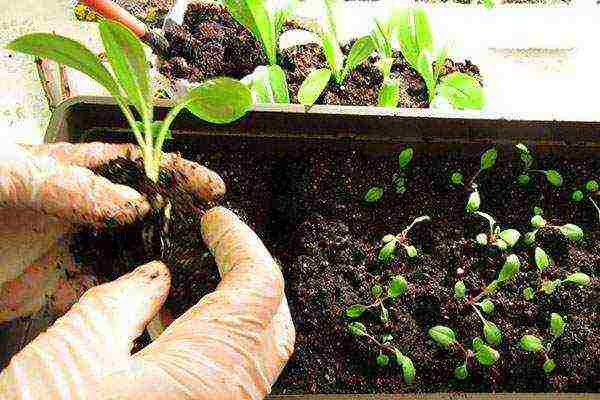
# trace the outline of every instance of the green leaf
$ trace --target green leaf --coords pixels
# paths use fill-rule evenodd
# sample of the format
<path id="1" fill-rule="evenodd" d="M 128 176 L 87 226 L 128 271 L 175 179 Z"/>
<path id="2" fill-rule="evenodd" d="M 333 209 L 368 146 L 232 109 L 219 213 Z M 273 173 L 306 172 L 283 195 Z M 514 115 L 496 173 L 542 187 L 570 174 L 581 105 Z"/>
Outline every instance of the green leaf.
<path id="1" fill-rule="evenodd" d="M 337 26 L 340 19 L 339 12 L 340 14 L 340 2 L 337 0 L 323 0 L 325 10 L 326 14 L 326 25 L 325 29 L 332 34 L 336 41 L 339 41 L 338 27 Z"/>
<path id="2" fill-rule="evenodd" d="M 488 242 L 487 235 L 483 233 L 481 233 L 477 235 L 475 239 L 476 241 L 479 245 L 483 246 L 487 245 Z"/>
<path id="3" fill-rule="evenodd" d="M 256 102 L 260 104 L 267 104 L 274 103 L 275 101 L 273 89 L 271 85 L 270 78 L 270 73 L 268 67 L 264 66 L 258 66 L 255 70 L 248 78 L 251 78 L 250 87 L 256 98 Z"/>
<path id="4" fill-rule="evenodd" d="M 401 52 L 405 58 L 414 69 L 418 70 L 417 66 L 419 55 L 426 51 L 431 51 L 433 47 L 431 29 L 425 11 L 421 9 L 417 9 L 410 7 L 400 11 L 396 16 L 395 21 L 397 28 L 398 42 Z"/>
<path id="5" fill-rule="evenodd" d="M 466 295 L 466 287 L 464 283 L 464 282 L 460 280 L 455 283 L 454 288 L 454 297 L 458 299 L 463 299 Z"/>
<path id="6" fill-rule="evenodd" d="M 489 366 L 495 363 L 499 358 L 499 353 L 494 349 L 486 345 L 482 345 L 480 349 L 475 352 L 475 357 L 479 363 L 485 366 Z"/>
<path id="7" fill-rule="evenodd" d="M 513 247 L 518 241 L 520 237 L 520 233 L 517 230 L 513 229 L 509 229 L 502 231 L 499 235 L 500 238 L 507 243 L 509 247 Z"/>
<path id="8" fill-rule="evenodd" d="M 376 298 L 378 298 L 382 295 L 383 291 L 382 285 L 376 284 L 372 286 L 371 291 L 372 295 Z"/>
<path id="9" fill-rule="evenodd" d="M 242 0 L 245 1 L 250 11 L 258 33 L 257 39 L 261 42 L 270 65 L 277 65 L 277 60 L 278 36 L 275 31 L 275 27 L 274 23 L 271 19 L 267 5 L 265 0 Z"/>
<path id="10" fill-rule="evenodd" d="M 445 326 L 433 326 L 428 332 L 430 337 L 440 345 L 446 348 L 455 344 L 456 342 L 456 338 L 455 334 L 453 330 Z"/>
<path id="11" fill-rule="evenodd" d="M 98 25 L 100 34 L 107 57 L 116 76 L 118 82 L 125 92 L 129 101 L 133 104 L 141 115 L 145 118 L 152 119 L 152 110 L 153 104 L 149 81 L 149 65 L 141 42 L 134 33 L 124 26 L 119 23 L 108 20 L 101 20 Z"/>
<path id="12" fill-rule="evenodd" d="M 394 276 L 390 282 L 388 290 L 388 297 L 395 298 L 403 294 L 407 291 L 408 287 L 408 283 L 404 277 L 400 275 L 396 275 L 398 276 Z"/>
<path id="13" fill-rule="evenodd" d="M 566 324 L 563 319 L 560 315 L 556 313 L 552 313 L 550 319 L 550 331 L 553 336 L 558 337 L 562 336 L 563 335 L 565 330 Z"/>
<path id="14" fill-rule="evenodd" d="M 455 368 L 454 372 L 454 376 L 459 380 L 465 380 L 469 375 L 469 374 L 466 363 L 464 363 Z"/>
<path id="15" fill-rule="evenodd" d="M 277 65 L 272 65 L 267 67 L 269 72 L 269 81 L 272 91 L 275 103 L 284 104 L 289 104 L 290 102 L 289 92 L 287 84 L 286 75 L 282 68 Z"/>
<path id="16" fill-rule="evenodd" d="M 188 92 L 182 102 L 185 103 L 188 110 L 198 117 L 209 122 L 219 124 L 224 124 L 232 122 L 243 116 L 253 106 L 253 100 L 250 90 L 238 80 L 223 77 L 205 81 Z"/>
<path id="17" fill-rule="evenodd" d="M 526 145 L 522 143 L 518 143 L 518 144 L 514 146 L 523 153 L 528 154 L 530 153 L 528 147 Z"/>
<path id="18" fill-rule="evenodd" d="M 256 39 L 260 41 L 260 32 L 257 26 L 248 1 L 244 0 L 223 0 L 222 2 L 231 16 L 239 23 L 251 32 Z"/>
<path id="19" fill-rule="evenodd" d="M 479 192 L 475 191 L 470 194 L 466 207 L 466 211 L 469 212 L 473 212 L 478 211 L 481 203 Z"/>
<path id="20" fill-rule="evenodd" d="M 349 74 L 360 64 L 372 54 L 375 49 L 374 44 L 370 36 L 363 36 L 355 41 L 345 61 L 345 66 L 342 75 L 342 81 L 344 81 Z"/>
<path id="21" fill-rule="evenodd" d="M 489 321 L 484 321 L 483 329 L 484 331 L 484 335 L 486 340 L 489 344 L 497 346 L 501 344 L 502 338 L 501 332 L 499 328 L 493 323 Z"/>
<path id="22" fill-rule="evenodd" d="M 530 182 L 530 178 L 528 175 L 522 174 L 520 175 L 519 175 L 517 179 L 520 185 L 525 186 Z"/>
<path id="23" fill-rule="evenodd" d="M 579 190 L 577 190 L 572 193 L 571 198 L 573 201 L 578 202 L 582 201 L 584 196 L 583 192 Z"/>
<path id="24" fill-rule="evenodd" d="M 544 347 L 541 340 L 537 337 L 532 335 L 524 335 L 520 341 L 520 345 L 523 350 L 530 352 L 536 352 L 543 351 Z"/>
<path id="25" fill-rule="evenodd" d="M 387 366 L 389 363 L 389 358 L 387 355 L 381 354 L 376 359 L 378 365 L 384 367 L 382 366 Z"/>
<path id="26" fill-rule="evenodd" d="M 412 246 L 404 246 L 406 251 L 409 258 L 413 258 L 417 256 L 417 251 L 415 247 L 411 245 Z"/>
<path id="27" fill-rule="evenodd" d="M 589 192 L 593 193 L 599 190 L 599 185 L 597 181 L 595 180 L 589 180 L 586 184 L 586 190 Z"/>
<path id="28" fill-rule="evenodd" d="M 433 70 L 434 74 L 434 80 L 436 83 L 438 82 L 444 67 L 447 57 L 447 49 L 445 46 L 438 54 L 435 61 Z"/>
<path id="29" fill-rule="evenodd" d="M 342 84 L 342 73 L 344 65 L 344 56 L 337 40 L 330 31 L 325 31 L 321 33 L 321 39 L 324 53 L 330 70 L 333 74 L 335 79 L 338 84 Z"/>
<path id="30" fill-rule="evenodd" d="M 531 245 L 535 242 L 536 238 L 536 231 L 531 231 L 533 232 L 528 232 L 524 235 L 523 242 L 527 245 Z"/>
<path id="31" fill-rule="evenodd" d="M 481 157 L 480 162 L 480 166 L 481 170 L 484 170 L 489 169 L 494 166 L 495 163 L 497 159 L 497 152 L 495 148 L 491 148 L 486 151 Z"/>
<path id="32" fill-rule="evenodd" d="M 399 156 L 399 165 L 401 169 L 405 168 L 409 163 L 412 159 L 413 155 L 413 149 L 411 148 L 407 148 L 402 151 Z"/>
<path id="33" fill-rule="evenodd" d="M 398 105 L 400 93 L 399 84 L 397 80 L 392 80 L 388 81 L 385 81 L 381 87 L 378 93 L 378 101 L 377 105 L 380 107 L 396 108 Z"/>
<path id="34" fill-rule="evenodd" d="M 501 250 L 503 251 L 507 250 L 509 246 L 508 245 L 504 240 L 500 239 L 499 239 L 493 244 L 496 246 Z"/>
<path id="35" fill-rule="evenodd" d="M 363 323 L 357 322 L 353 322 L 348 324 L 348 329 L 351 334 L 355 336 L 366 336 L 367 332 L 366 328 Z"/>
<path id="36" fill-rule="evenodd" d="M 382 303 L 380 303 L 381 307 L 380 319 L 382 322 L 386 322 L 389 321 L 389 311 L 384 307 Z"/>
<path id="37" fill-rule="evenodd" d="M 547 180 L 554 186 L 559 187 L 563 184 L 563 179 L 561 175 L 555 170 L 546 170 L 545 173 Z"/>
<path id="38" fill-rule="evenodd" d="M 384 86 L 393 84 L 399 87 L 399 82 L 395 79 L 391 79 L 389 78 L 393 64 L 395 58 L 383 58 L 377 61 L 376 65 L 382 73 L 384 80 Z M 382 86 L 379 93 L 381 98 Z"/>
<path id="39" fill-rule="evenodd" d="M 495 309 L 494 304 L 491 300 L 487 299 L 485 299 L 478 303 L 477 304 L 483 309 L 481 310 L 487 314 L 489 314 L 493 313 L 494 309 Z"/>
<path id="40" fill-rule="evenodd" d="M 374 18 L 374 24 L 375 26 L 371 34 L 372 39 L 375 47 L 380 54 L 381 58 L 391 59 L 393 56 L 393 50 L 391 42 L 391 28 L 390 24 L 379 21 L 377 18 Z M 388 75 L 384 74 L 385 78 Z"/>
<path id="41" fill-rule="evenodd" d="M 396 236 L 392 234 L 386 234 L 382 239 L 382 243 L 388 243 L 394 240 L 396 240 Z"/>
<path id="42" fill-rule="evenodd" d="M 364 201 L 371 203 L 379 201 L 383 195 L 384 189 L 380 187 L 371 187 L 367 192 L 364 197 Z"/>
<path id="43" fill-rule="evenodd" d="M 351 306 L 346 309 L 346 315 L 351 318 L 357 318 L 361 316 L 367 309 L 367 307 L 363 305 L 359 304 L 356 304 Z"/>
<path id="44" fill-rule="evenodd" d="M 518 274 L 520 267 L 520 262 L 518 258 L 515 254 L 510 254 L 507 258 L 499 274 L 498 281 L 503 282 L 507 281 L 513 278 Z"/>
<path id="45" fill-rule="evenodd" d="M 553 359 L 547 358 L 549 359 L 546 359 L 543 365 L 543 369 L 546 374 L 548 374 L 552 372 L 555 369 L 556 365 L 555 361 Z"/>
<path id="46" fill-rule="evenodd" d="M 550 263 L 550 260 L 547 254 L 542 248 L 538 247 L 536 247 L 535 252 L 535 261 L 538 268 L 542 271 L 548 267 Z"/>
<path id="47" fill-rule="evenodd" d="M 420 74 L 424 81 L 425 81 L 428 93 L 428 98 L 429 102 L 432 102 L 436 94 L 436 88 L 437 82 L 434 78 L 434 73 L 431 61 L 428 56 L 428 52 L 424 52 L 419 55 L 417 60 L 416 71 Z"/>
<path id="48" fill-rule="evenodd" d="M 299 103 L 307 106 L 313 105 L 330 81 L 332 73 L 330 69 L 317 69 L 319 70 L 312 71 L 305 79 L 301 85 L 298 92 L 298 99 Z"/>
<path id="49" fill-rule="evenodd" d="M 482 4 L 483 4 L 485 8 L 489 10 L 493 8 L 494 6 L 495 5 L 493 0 L 482 0 Z"/>
<path id="50" fill-rule="evenodd" d="M 485 104 L 483 88 L 475 78 L 467 74 L 458 72 L 454 72 L 443 77 L 437 87 L 437 92 L 442 96 L 456 109 L 462 110 L 466 109 L 481 110 Z"/>
<path id="51" fill-rule="evenodd" d="M 103 66 L 98 57 L 80 43 L 65 37 L 53 34 L 41 33 L 35 33 L 22 36 L 8 44 L 7 49 L 35 56 L 44 59 L 49 59 L 79 71 L 93 79 L 104 87 L 115 97 L 120 95 L 120 90 L 118 85 L 108 70 Z"/>
<path id="52" fill-rule="evenodd" d="M 525 299 L 529 301 L 533 299 L 534 297 L 534 292 L 533 288 L 529 287 L 528 287 L 523 290 L 523 295 Z"/>
<path id="53" fill-rule="evenodd" d="M 403 372 L 403 376 L 405 383 L 409 385 L 413 383 L 416 375 L 416 371 L 414 365 L 412 361 L 409 357 L 403 355 L 397 350 L 395 351 L 396 355 L 397 362 L 402 368 Z"/>
<path id="54" fill-rule="evenodd" d="M 282 30 L 285 23 L 293 14 L 295 10 L 298 6 L 298 0 L 289 0 L 281 7 L 276 10 L 274 14 L 274 22 L 276 39 L 277 39 Z"/>
<path id="55" fill-rule="evenodd" d="M 540 215 L 534 215 L 531 219 L 531 224 L 534 228 L 538 229 L 546 225 L 546 222 L 544 218 Z"/>
<path id="56" fill-rule="evenodd" d="M 569 239 L 574 241 L 578 241 L 582 239 L 583 239 L 584 234 L 582 230 L 579 226 L 572 224 L 565 224 L 559 228 L 562 234 Z"/>
<path id="57" fill-rule="evenodd" d="M 495 280 L 486 286 L 485 291 L 488 294 L 492 294 L 496 292 L 498 288 L 499 282 L 498 280 Z"/>
<path id="58" fill-rule="evenodd" d="M 550 294 L 554 293 L 557 288 L 563 283 L 560 279 L 557 279 L 553 281 L 544 281 L 542 285 L 542 291 L 546 294 Z"/>
<path id="59" fill-rule="evenodd" d="M 384 245 L 380 251 L 378 255 L 378 260 L 384 263 L 387 263 L 393 259 L 395 253 L 396 245 L 396 241 L 392 241 Z"/>
<path id="60" fill-rule="evenodd" d="M 457 186 L 463 184 L 463 179 L 464 179 L 462 174 L 458 172 L 456 172 L 452 174 L 450 179 L 452 184 L 456 185 Z"/>
<path id="61" fill-rule="evenodd" d="M 475 337 L 473 340 L 473 349 L 476 351 L 480 350 L 483 345 L 485 345 L 485 342 L 479 337 Z"/>
<path id="62" fill-rule="evenodd" d="M 541 215 L 539 216 L 543 215 L 543 211 L 542 208 L 538 207 L 539 206 L 534 206 L 533 211 L 535 216 L 536 215 Z"/>
<path id="63" fill-rule="evenodd" d="M 574 283 L 579 285 L 586 286 L 590 284 L 591 283 L 591 279 L 587 274 L 579 272 L 568 275 L 564 282 L 567 282 Z"/>

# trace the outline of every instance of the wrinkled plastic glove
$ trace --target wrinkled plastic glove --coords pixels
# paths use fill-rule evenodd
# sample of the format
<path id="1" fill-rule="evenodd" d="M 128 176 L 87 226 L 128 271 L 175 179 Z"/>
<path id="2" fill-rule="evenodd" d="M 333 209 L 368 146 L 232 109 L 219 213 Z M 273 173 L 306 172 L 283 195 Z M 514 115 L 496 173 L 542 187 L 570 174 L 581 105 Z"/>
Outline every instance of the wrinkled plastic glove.
<path id="1" fill-rule="evenodd" d="M 280 270 L 258 237 L 231 212 L 223 208 L 216 208 L 204 214 L 201 230 L 206 243 L 214 255 L 223 278 L 216 291 L 208 295 L 169 326 L 158 339 L 134 355 L 130 354 L 134 340 L 158 311 L 166 298 L 170 282 L 168 269 L 159 262 L 149 263 L 115 281 L 89 289 L 68 312 L 12 359 L 0 376 L 0 392 L 5 398 L 28 399 L 66 398 L 137 399 L 259 399 L 265 396 L 293 351 L 294 331 L 283 290 L 283 280 Z M 39 251 L 29 251 L 17 241 L 25 229 L 11 220 L 12 231 L 3 225 L 2 238 L 12 234 L 13 243 L 33 259 L 36 270 L 43 270 L 45 263 L 34 255 L 44 253 L 34 239 L 44 238 L 51 248 L 61 248 L 60 239 L 73 223 L 100 224 L 108 217 L 125 221 L 147 211 L 149 206 L 143 198 L 129 188 L 114 185 L 83 168 L 131 152 L 131 148 L 94 144 L 98 149 L 54 147 L 20 149 L 17 155 L 3 154 L 0 164 L 0 203 L 4 209 L 0 218 L 17 217 L 21 213 L 31 213 L 31 220 L 19 219 L 26 226 L 37 226 L 25 244 Z M 190 185 L 203 197 L 217 196 L 222 183 L 216 174 L 171 155 L 165 162 L 165 168 L 174 165 L 189 178 Z M 28 279 L 24 279 L 20 287 L 26 287 Z"/>

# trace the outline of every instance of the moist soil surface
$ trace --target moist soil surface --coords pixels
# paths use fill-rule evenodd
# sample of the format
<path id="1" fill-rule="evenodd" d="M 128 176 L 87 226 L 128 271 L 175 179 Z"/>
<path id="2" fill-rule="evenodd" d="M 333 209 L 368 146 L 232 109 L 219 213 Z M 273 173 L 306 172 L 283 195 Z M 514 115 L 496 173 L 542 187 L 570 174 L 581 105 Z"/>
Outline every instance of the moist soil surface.
<path id="1" fill-rule="evenodd" d="M 223 75 L 239 79 L 253 72 L 256 67 L 267 63 L 266 57 L 259 42 L 241 25 L 233 19 L 223 6 L 216 4 L 201 3 L 190 5 L 185 15 L 183 26 L 165 32 L 170 45 L 169 58 L 163 62 L 160 69 L 163 74 L 172 80 L 177 79 L 184 79 L 195 82 Z M 383 83 L 383 77 L 376 64 L 379 58 L 375 53 L 351 72 L 341 86 L 332 81 L 316 102 L 316 104 L 361 105 L 376 105 L 378 92 Z M 297 94 L 300 86 L 309 73 L 317 69 L 328 67 L 321 46 L 312 43 L 290 47 L 283 50 L 278 56 L 279 64 L 286 72 L 292 103 L 298 103 Z M 429 106 L 425 83 L 417 72 L 409 65 L 400 52 L 396 51 L 394 55 L 395 60 L 390 77 L 400 81 L 400 98 L 399 107 L 424 108 Z M 479 68 L 467 60 L 463 63 L 456 63 L 448 58 L 441 76 L 458 71 L 467 73 L 479 79 Z M 353 42 L 342 45 L 342 52 L 347 55 Z M 283 29 L 300 27 L 299 23 L 291 21 Z"/>
<path id="2" fill-rule="evenodd" d="M 490 368 L 469 363 L 470 377 L 462 382 L 453 377 L 453 369 L 463 361 L 460 354 L 440 348 L 426 333 L 435 325 L 451 326 L 460 341 L 469 346 L 474 337 L 483 335 L 482 325 L 472 308 L 454 297 L 454 283 L 461 277 L 471 295 L 476 295 L 498 275 L 507 254 L 474 244 L 476 234 L 487 231 L 487 221 L 464 212 L 468 192 L 450 185 L 449 174 L 460 169 L 467 181 L 477 170 L 484 147 L 442 146 L 420 145 L 405 173 L 407 192 L 398 195 L 392 185 L 392 175 L 398 172 L 398 153 L 406 146 L 399 144 L 375 154 L 350 143 L 337 151 L 318 143 L 306 143 L 302 149 L 266 150 L 264 144 L 237 138 L 219 145 L 182 143 L 171 149 L 216 171 L 224 178 L 229 190 L 222 204 L 232 209 L 258 233 L 281 266 L 286 282 L 286 292 L 297 333 L 295 352 L 274 387 L 273 393 L 482 392 L 597 392 L 600 385 L 600 321 L 599 304 L 600 236 L 598 218 L 589 202 L 573 203 L 569 199 L 572 190 L 583 185 L 600 167 L 600 159 L 589 157 L 583 162 L 552 155 L 539 155 L 534 168 L 560 170 L 566 183 L 559 189 L 550 186 L 542 176 L 533 176 L 527 188 L 515 183 L 521 167 L 518 155 L 509 147 L 500 147 L 497 165 L 479 176 L 482 210 L 494 216 L 502 227 L 528 232 L 534 205 L 542 208 L 549 225 L 578 224 L 586 234 L 581 242 L 568 241 L 550 227 L 538 231 L 537 242 L 554 259 L 544 276 L 548 279 L 564 278 L 568 272 L 581 271 L 593 277 L 591 285 L 581 288 L 566 284 L 550 295 L 537 293 L 532 301 L 525 300 L 521 291 L 528 286 L 539 288 L 539 278 L 533 258 L 533 249 L 520 241 L 511 251 L 522 261 L 519 275 L 490 296 L 496 308 L 487 318 L 501 329 L 500 359 Z M 176 190 L 170 239 L 172 249 L 164 258 L 173 275 L 173 289 L 166 303 L 175 317 L 215 288 L 219 279 L 216 267 L 200 239 L 199 217 L 207 206 Z M 411 386 L 404 383 L 401 369 L 393 362 L 387 367 L 379 367 L 375 360 L 379 351 L 367 342 L 348 334 L 345 309 L 354 303 L 372 304 L 371 286 L 376 283 L 386 284 L 392 276 L 402 274 L 409 283 L 408 293 L 387 302 L 391 322 L 381 323 L 377 314 L 368 312 L 358 319 L 376 338 L 390 333 L 396 346 L 415 363 L 417 377 Z M 148 255 L 134 254 L 140 229 L 115 229 L 110 232 L 80 233 L 80 252 L 86 253 L 87 261 L 101 263 L 103 271 L 116 264 L 108 279 L 148 259 Z M 553 311 L 567 318 L 566 334 L 555 341 L 550 354 L 558 366 L 548 376 L 542 371 L 543 356 L 521 351 L 518 342 L 523 335 L 532 334 L 549 341 L 549 316 Z M 409 259 L 404 251 L 397 251 L 392 261 L 383 265 L 377 258 L 383 235 L 400 233 L 415 217 L 429 215 L 432 222 L 416 225 L 409 233 L 407 242 L 418 249 L 417 257 Z M 125 165 L 126 173 L 114 167 L 98 171 L 111 179 L 146 189 L 130 177 L 140 174 L 139 166 Z M 374 184 L 386 189 L 379 203 L 365 203 L 364 195 Z M 162 186 L 173 187 L 173 177 L 164 177 Z"/>

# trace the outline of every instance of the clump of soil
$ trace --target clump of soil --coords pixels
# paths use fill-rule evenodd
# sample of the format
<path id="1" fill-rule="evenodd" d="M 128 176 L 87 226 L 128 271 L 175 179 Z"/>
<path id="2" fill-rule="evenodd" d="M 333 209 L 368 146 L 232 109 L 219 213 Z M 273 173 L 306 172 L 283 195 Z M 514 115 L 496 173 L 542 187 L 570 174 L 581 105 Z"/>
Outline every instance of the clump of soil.
<path id="1" fill-rule="evenodd" d="M 229 188 L 224 204 L 237 212 L 258 233 L 282 267 L 290 309 L 297 333 L 295 353 L 273 389 L 274 393 L 399 393 L 459 391 L 466 392 L 597 392 L 600 388 L 600 344 L 596 339 L 600 334 L 600 279 L 600 232 L 593 208 L 568 202 L 570 186 L 580 186 L 600 168 L 600 159 L 590 157 L 578 160 L 554 155 L 539 155 L 538 167 L 559 169 L 565 181 L 564 191 L 552 187 L 540 176 L 524 188 L 516 184 L 520 162 L 516 154 L 512 163 L 510 147 L 499 148 L 499 162 L 478 178 L 484 211 L 496 217 L 502 227 L 527 232 L 534 205 L 542 207 L 549 225 L 578 224 L 586 232 L 583 242 L 567 241 L 552 228 L 540 229 L 538 243 L 555 260 L 544 276 L 548 279 L 564 278 L 570 272 L 581 271 L 593 277 L 591 286 L 580 288 L 566 284 L 551 295 L 536 293 L 534 301 L 526 301 L 521 292 L 528 286 L 540 288 L 532 248 L 520 242 L 511 250 L 521 260 L 521 273 L 491 297 L 496 309 L 488 318 L 502 330 L 499 361 L 489 368 L 470 363 L 470 377 L 463 382 L 453 378 L 453 370 L 461 361 L 460 355 L 440 348 L 426 334 L 434 324 L 452 327 L 461 343 L 470 344 L 474 337 L 483 335 L 481 323 L 471 308 L 454 298 L 453 285 L 461 277 L 471 294 L 476 294 L 496 277 L 506 257 L 491 247 L 477 247 L 472 239 L 487 228 L 487 221 L 464 212 L 467 193 L 449 184 L 449 173 L 460 169 L 467 177 L 478 169 L 481 147 L 473 153 L 459 146 L 415 146 L 415 156 L 407 171 L 407 192 L 400 196 L 392 189 L 391 176 L 397 168 L 397 153 L 406 146 L 399 144 L 384 153 L 374 153 L 356 143 L 333 149 L 320 142 L 303 142 L 302 147 L 265 146 L 263 142 L 243 141 L 217 145 L 209 143 L 179 143 L 172 149 L 220 173 Z M 377 349 L 348 333 L 345 309 L 354 303 L 372 303 L 371 288 L 374 283 L 386 284 L 396 274 L 402 274 L 409 283 L 409 292 L 388 304 L 390 323 L 380 323 L 378 315 L 368 313 L 359 319 L 376 336 L 391 334 L 398 348 L 413 360 L 418 374 L 413 385 L 405 385 L 399 366 L 379 367 L 376 363 Z M 180 203 L 182 217 L 173 221 L 184 224 L 176 242 L 178 253 L 192 252 L 186 265 L 176 260 L 166 261 L 173 273 L 182 276 L 182 284 L 176 283 L 168 304 L 177 315 L 215 287 L 219 275 L 211 257 L 205 257 L 196 222 L 206 205 L 189 206 L 193 198 Z M 542 369 L 543 358 L 520 350 L 519 339 L 527 333 L 549 340 L 548 321 L 551 312 L 562 314 L 568 322 L 565 335 L 554 342 L 551 354 L 558 367 L 547 376 Z M 416 217 L 429 214 L 432 223 L 415 225 L 407 240 L 418 249 L 418 257 L 410 259 L 401 250 L 387 266 L 376 260 L 384 234 L 398 233 Z M 87 237 L 99 251 L 93 256 L 111 266 L 129 249 L 106 245 L 107 236 Z M 364 193 L 375 184 L 386 188 L 380 202 L 369 205 L 363 201 Z M 119 240 L 136 240 L 126 234 Z"/>
<path id="2" fill-rule="evenodd" d="M 209 78 L 225 75 L 239 79 L 253 72 L 257 66 L 266 64 L 266 59 L 260 43 L 241 25 L 233 19 L 223 6 L 209 3 L 191 4 L 186 12 L 183 26 L 175 28 L 165 33 L 170 44 L 170 57 L 161 66 L 161 73 L 172 79 L 185 79 L 195 82 L 200 82 Z M 320 104 L 353 105 L 376 105 L 378 92 L 383 82 L 383 77 L 377 66 L 378 56 L 373 55 L 351 72 L 341 86 L 333 81 L 315 103 Z M 297 95 L 300 86 L 308 74 L 316 69 L 328 67 L 322 48 L 316 44 L 312 43 L 283 49 L 278 56 L 279 64 L 286 72 L 292 102 L 298 102 Z M 400 107 L 419 108 L 428 107 L 427 89 L 424 82 L 420 76 L 407 62 L 399 51 L 395 51 L 391 77 L 400 80 Z M 479 78 L 479 69 L 468 60 L 463 63 L 456 63 L 447 59 L 442 76 L 457 71 L 464 72 Z M 343 53 L 348 55 L 354 40 L 342 46 Z M 297 23 L 290 22 L 290 28 L 301 28 Z"/>

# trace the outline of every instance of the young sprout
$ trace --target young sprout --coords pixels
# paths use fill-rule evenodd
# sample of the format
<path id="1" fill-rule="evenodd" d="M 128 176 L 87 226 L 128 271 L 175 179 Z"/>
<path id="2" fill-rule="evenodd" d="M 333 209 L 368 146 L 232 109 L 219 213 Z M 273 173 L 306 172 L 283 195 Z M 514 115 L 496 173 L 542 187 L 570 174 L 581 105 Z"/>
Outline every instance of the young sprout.
<path id="1" fill-rule="evenodd" d="M 600 221 L 600 207 L 596 201 L 594 200 L 593 196 L 598 194 L 599 189 L 599 183 L 595 180 L 590 180 L 586 183 L 585 188 L 586 194 L 581 190 L 577 190 L 572 193 L 571 198 L 573 201 L 578 202 L 582 201 L 586 196 L 596 211 L 598 218 L 599 223 Z"/>
<path id="2" fill-rule="evenodd" d="M 429 331 L 429 336 L 438 344 L 444 348 L 460 352 L 464 358 L 464 362 L 455 368 L 454 375 L 457 379 L 462 380 L 466 379 L 469 374 L 467 365 L 470 359 L 474 358 L 478 363 L 484 366 L 489 366 L 495 363 L 500 357 L 499 353 L 493 348 L 489 346 L 479 337 L 474 338 L 472 345 L 472 349 L 468 348 L 461 343 L 457 341 L 454 331 L 448 327 L 439 325 L 432 327 Z"/>
<path id="3" fill-rule="evenodd" d="M 354 304 L 346 309 L 346 315 L 351 318 L 358 318 L 364 314 L 368 310 L 379 309 L 380 314 L 379 315 L 382 322 L 389 322 L 389 311 L 385 306 L 384 302 L 388 300 L 397 298 L 407 292 L 408 288 L 408 283 L 404 277 L 399 275 L 392 278 L 387 288 L 386 294 L 384 296 L 384 289 L 380 284 L 376 284 L 370 289 L 375 300 L 374 302 L 368 305 L 358 304 Z"/>
<path id="4" fill-rule="evenodd" d="M 466 212 L 473 212 L 478 211 L 481 203 L 478 187 L 476 180 L 479 175 L 484 171 L 491 168 L 495 164 L 497 157 L 497 152 L 495 148 L 490 148 L 481 156 L 480 163 L 480 167 L 476 174 L 466 183 L 464 182 L 464 178 L 462 174 L 456 171 L 452 174 L 450 179 L 453 185 L 458 186 L 464 186 L 470 193 L 466 207 Z"/>
<path id="5" fill-rule="evenodd" d="M 410 230 L 418 223 L 427 222 L 432 219 L 428 216 L 420 216 L 422 217 L 415 218 L 411 224 L 398 235 L 387 234 L 382 238 L 383 246 L 378 255 L 378 259 L 386 264 L 394 258 L 396 249 L 398 245 L 403 246 L 409 258 L 413 258 L 417 255 L 417 251 L 414 246 L 406 244 L 407 236 Z"/>
<path id="6" fill-rule="evenodd" d="M 244 84 L 251 90 L 255 103 L 271 104 L 273 103 L 290 104 L 290 97 L 285 73 L 281 67 L 277 65 L 270 65 L 268 66 L 259 66 L 250 74 L 243 78 L 240 82 Z"/>
<path id="7" fill-rule="evenodd" d="M 495 308 L 494 303 L 489 299 L 485 298 L 478 302 L 475 298 L 467 295 L 466 287 L 462 281 L 457 281 L 454 288 L 455 294 L 455 298 L 463 300 L 472 307 L 482 323 L 484 336 L 487 342 L 491 345 L 500 345 L 502 340 L 502 335 L 500 329 L 493 323 L 489 321 L 483 316 L 482 312 L 488 315 L 492 314 Z"/>
<path id="8" fill-rule="evenodd" d="M 481 233 L 476 236 L 476 242 L 483 247 L 489 243 L 497 247 L 501 250 L 506 250 L 514 246 L 520 238 L 520 233 L 514 229 L 508 229 L 502 230 L 495 219 L 490 215 L 486 213 L 477 211 L 473 213 L 487 219 L 489 226 L 489 233 L 486 235 L 485 233 Z"/>
<path id="9" fill-rule="evenodd" d="M 554 225 L 550 225 L 541 215 L 537 214 L 531 218 L 530 222 L 534 230 L 529 232 L 524 235 L 524 241 L 526 245 L 531 245 L 535 242 L 537 233 L 540 228 L 546 227 L 558 230 L 566 238 L 573 241 L 579 241 L 583 239 L 584 235 L 583 230 L 577 225 L 568 223 L 561 226 Z"/>
<path id="10" fill-rule="evenodd" d="M 556 187 L 560 187 L 563 183 L 563 179 L 559 172 L 553 169 L 547 170 L 539 170 L 531 169 L 534 160 L 533 155 L 526 145 L 522 143 L 520 143 L 515 146 L 519 150 L 521 159 L 523 163 L 523 170 L 521 174 L 517 179 L 519 183 L 524 186 L 530 182 L 530 174 L 535 174 L 535 173 L 544 175 L 548 182 L 552 185 Z"/>
<path id="11" fill-rule="evenodd" d="M 395 108 L 398 104 L 400 95 L 399 81 L 390 77 L 391 70 L 394 60 L 393 48 L 392 43 L 393 25 L 392 21 L 382 21 L 376 18 L 374 20 L 374 28 L 371 34 L 371 38 L 379 57 L 377 64 L 383 75 L 383 84 L 380 89 L 378 95 L 378 106 Z"/>
<path id="12" fill-rule="evenodd" d="M 390 362 L 390 355 L 395 358 L 397 364 L 402 367 L 404 380 L 406 384 L 413 384 L 416 375 L 416 371 L 412 360 L 407 356 L 403 354 L 395 344 L 393 344 L 393 336 L 389 334 L 383 335 L 379 341 L 374 335 L 369 333 L 364 324 L 357 322 L 348 323 L 348 330 L 353 336 L 366 339 L 378 348 L 379 354 L 376 359 L 377 364 L 382 367 L 388 366 Z"/>
<path id="13" fill-rule="evenodd" d="M 557 288 L 558 288 L 565 283 L 572 283 L 582 287 L 590 284 L 591 278 L 586 274 L 579 272 L 570 274 L 564 279 L 549 280 L 544 278 L 544 274 L 548 267 L 551 265 L 552 261 L 545 251 L 540 247 L 535 247 L 534 256 L 535 263 L 538 269 L 539 281 L 541 282 L 540 287 L 540 292 L 544 292 L 546 294 L 551 294 L 555 292 Z M 533 291 L 532 291 L 528 300 L 533 298 Z"/>
<path id="14" fill-rule="evenodd" d="M 399 166 L 399 170 L 392 175 L 391 181 L 396 193 L 403 194 L 407 191 L 406 184 L 406 169 L 413 157 L 414 152 L 412 148 L 409 147 L 401 151 L 398 157 Z M 379 201 L 384 193 L 384 188 L 376 186 L 370 188 L 364 196 L 365 201 L 370 203 Z"/>
<path id="15" fill-rule="evenodd" d="M 545 360 L 542 367 L 545 373 L 549 374 L 555 369 L 556 365 L 555 361 L 551 358 L 549 356 L 552 346 L 556 340 L 563 335 L 567 325 L 562 317 L 556 313 L 552 313 L 550 317 L 550 324 L 549 328 L 552 338 L 545 346 L 542 340 L 536 336 L 532 335 L 524 335 L 520 341 L 520 347 L 527 352 L 540 353 L 544 355 Z"/>

